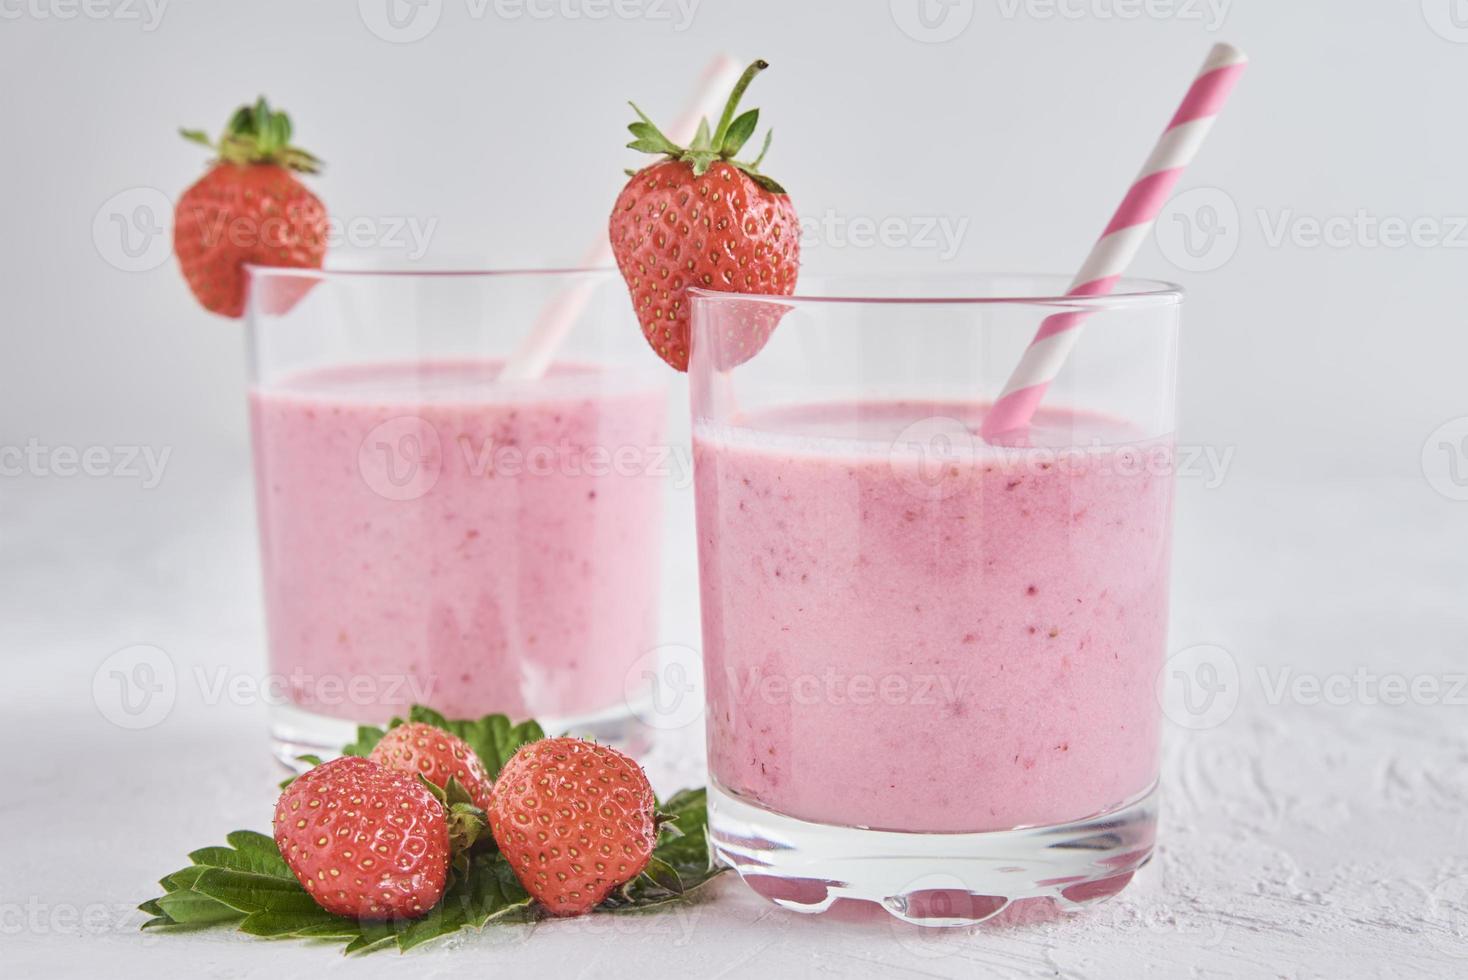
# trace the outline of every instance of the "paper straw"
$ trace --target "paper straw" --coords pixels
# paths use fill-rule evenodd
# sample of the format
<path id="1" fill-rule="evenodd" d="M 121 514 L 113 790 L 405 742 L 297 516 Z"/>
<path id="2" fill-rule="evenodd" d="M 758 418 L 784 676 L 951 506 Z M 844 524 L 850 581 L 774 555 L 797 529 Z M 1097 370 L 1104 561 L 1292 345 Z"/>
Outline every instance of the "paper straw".
<path id="1" fill-rule="evenodd" d="M 1247 63 L 1247 55 L 1231 45 L 1219 44 L 1212 49 L 1182 103 L 1071 285 L 1068 296 L 1097 296 L 1109 294 L 1139 250 L 1187 165 L 1193 160 Z M 980 432 L 989 440 L 1025 429 L 1054 377 L 1058 374 L 1075 342 L 1088 311 L 1068 311 L 1047 317 L 1024 353 L 1001 394 L 984 419 Z"/>
<path id="2" fill-rule="evenodd" d="M 566 336 L 589 302 L 595 288 L 590 283 L 582 283 L 558 296 L 541 312 L 534 326 L 507 361 L 500 375 L 500 380 L 531 380 L 541 377 L 549 367 Z M 699 82 L 696 100 L 690 104 L 668 132 L 670 138 L 681 146 L 691 142 L 702 118 L 716 119 L 743 70 L 744 65 L 725 53 L 718 56 L 707 66 Z M 582 261 L 582 268 L 599 268 L 614 265 L 614 257 L 608 235 L 604 231 Z"/>

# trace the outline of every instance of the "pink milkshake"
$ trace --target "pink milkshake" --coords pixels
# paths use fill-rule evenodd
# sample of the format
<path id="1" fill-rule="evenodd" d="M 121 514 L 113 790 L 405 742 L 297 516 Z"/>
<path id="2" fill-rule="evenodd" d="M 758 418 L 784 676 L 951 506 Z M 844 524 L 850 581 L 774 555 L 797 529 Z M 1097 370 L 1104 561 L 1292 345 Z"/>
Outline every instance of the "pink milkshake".
<path id="1" fill-rule="evenodd" d="M 1158 772 L 1159 712 L 1153 685 L 1165 651 L 1171 486 L 1171 439 L 1141 439 L 1123 424 L 1100 416 L 1044 407 L 1023 450 L 990 448 L 974 436 L 984 408 L 972 404 L 874 402 L 767 409 L 719 423 L 698 421 L 694 444 L 712 781 L 727 794 L 762 808 L 812 823 L 893 831 L 969 833 L 1063 823 L 1107 811 L 1147 793 Z M 942 419 L 955 446 L 938 464 L 902 436 L 920 419 Z"/>
<path id="2" fill-rule="evenodd" d="M 624 705 L 626 675 L 633 660 L 655 645 L 662 482 L 649 465 L 664 437 L 665 389 L 659 381 L 564 366 L 537 382 L 499 384 L 497 362 L 449 361 L 326 369 L 287 376 L 250 395 L 272 671 L 283 676 L 289 701 L 306 712 L 377 723 L 421 700 L 456 718 L 495 712 L 563 719 L 590 716 Z"/>

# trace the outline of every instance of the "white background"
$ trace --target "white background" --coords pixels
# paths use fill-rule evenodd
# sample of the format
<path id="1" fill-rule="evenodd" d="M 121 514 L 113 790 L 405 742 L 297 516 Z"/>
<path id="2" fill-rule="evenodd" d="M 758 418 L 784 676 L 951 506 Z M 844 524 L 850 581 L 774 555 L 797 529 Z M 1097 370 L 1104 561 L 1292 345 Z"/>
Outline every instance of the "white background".
<path id="1" fill-rule="evenodd" d="M 173 197 L 201 173 L 204 154 L 172 135 L 180 124 L 217 131 L 232 107 L 262 91 L 294 114 L 300 142 L 329 161 L 317 189 L 337 216 L 436 222 L 434 252 L 512 266 L 578 263 L 636 155 L 623 150 L 629 97 L 660 118 L 675 116 L 706 60 L 719 49 L 773 63 L 750 95 L 777 131 L 768 169 L 789 186 L 806 219 L 941 216 L 968 224 L 952 268 L 1070 272 L 1079 264 L 1212 41 L 1226 38 L 1248 50 L 1255 64 L 1182 188 L 1220 187 L 1239 209 L 1237 255 L 1219 270 L 1189 274 L 1149 245 L 1135 271 L 1180 281 L 1191 290 L 1182 384 L 1185 437 L 1238 446 L 1241 469 L 1413 473 L 1426 435 L 1465 409 L 1458 395 L 1468 333 L 1457 328 L 1467 230 L 1454 248 L 1274 245 L 1278 223 L 1346 216 L 1447 221 L 1468 211 L 1461 184 L 1468 132 L 1458 124 L 1468 48 L 1433 31 L 1420 1 L 1234 0 L 1218 32 L 1203 0 L 1174 0 L 1182 19 L 1101 19 L 1117 0 L 961 0 L 949 22 L 973 18 L 951 42 L 926 44 L 899 31 L 889 2 L 696 1 L 686 30 L 673 0 L 621 0 L 669 19 L 534 19 L 528 10 L 582 10 L 586 0 L 428 0 L 420 19 L 437 27 L 418 43 L 390 44 L 369 32 L 355 2 L 172 0 L 151 32 L 146 19 L 0 20 L 6 142 L 3 252 L 8 350 L 0 393 L 0 438 L 85 443 L 101 439 L 216 446 L 244 441 L 240 331 L 199 312 L 172 266 L 125 274 L 98 255 L 92 220 L 114 194 L 146 186 Z M 942 250 L 889 251 L 823 242 L 808 249 L 809 268 L 863 271 L 940 263 Z M 3 0 L 7 16 L 27 4 L 63 6 L 68 0 Z M 1043 18 L 1056 2 L 1086 16 Z"/>
<path id="2" fill-rule="evenodd" d="M 89 932 L 56 910 L 131 906 L 192 847 L 268 819 L 271 778 L 259 704 L 205 704 L 192 670 L 260 671 L 262 660 L 239 325 L 200 312 L 167 255 L 166 204 L 203 171 L 203 152 L 173 135 L 180 124 L 217 131 L 232 107 L 263 92 L 294 115 L 299 142 L 329 161 L 315 185 L 334 214 L 384 229 L 400 219 L 432 230 L 424 265 L 450 257 L 512 267 L 575 264 L 601 229 L 626 165 L 627 97 L 662 119 L 675 114 L 707 59 L 720 50 L 773 63 L 748 97 L 777 131 L 768 165 L 815 227 L 805 249 L 809 271 L 953 270 L 1070 271 L 1079 263 L 1211 43 L 1226 39 L 1248 50 L 1254 64 L 1133 271 L 1186 285 L 1181 441 L 1230 455 L 1226 471 L 1181 486 L 1172 650 L 1221 645 L 1238 707 L 1205 732 L 1170 731 L 1163 851 L 1119 908 L 1078 922 L 968 931 L 919 947 L 881 922 L 816 923 L 770 909 L 725 880 L 685 943 L 648 933 L 614 940 L 642 973 L 665 967 L 711 975 L 967 974 L 983 967 L 1005 976 L 1162 975 L 1391 975 L 1463 969 L 1468 832 L 1468 706 L 1445 693 L 1465 668 L 1468 519 L 1468 333 L 1466 329 L 1468 5 L 1457 0 L 1151 0 L 924 0 L 938 26 L 914 28 L 917 0 L 488 1 L 426 0 L 408 30 L 428 32 L 411 44 L 379 25 L 387 0 L 209 2 L 0 0 L 0 447 L 140 447 L 169 455 L 162 482 L 33 471 L 0 476 L 0 648 L 14 678 L 0 689 L 7 743 L 0 755 L 0 946 L 13 946 L 31 975 L 109 972 L 263 976 L 338 965 L 333 953 L 221 939 L 140 939 L 121 910 Z M 182 678 L 174 712 L 147 732 L 119 730 L 92 703 L 91 677 L 109 653 L 142 642 L 166 650 Z M 612 974 L 606 936 L 558 925 L 531 939 L 467 941 L 500 968 L 544 962 Z M 1340 704 L 1272 690 L 1282 676 L 1349 677 L 1358 672 L 1440 680 L 1444 694 L 1382 705 L 1370 681 L 1343 683 Z M 875 247 L 853 239 L 852 224 L 887 220 L 910 232 L 932 221 L 961 232 L 957 249 Z M 423 955 L 424 971 L 464 968 L 442 950 Z M 1391 243 L 1391 223 L 1416 224 L 1417 242 Z M 409 261 L 403 249 L 382 241 L 379 259 Z M 136 223 L 124 249 L 115 219 Z M 1335 218 L 1333 243 L 1311 231 Z"/>

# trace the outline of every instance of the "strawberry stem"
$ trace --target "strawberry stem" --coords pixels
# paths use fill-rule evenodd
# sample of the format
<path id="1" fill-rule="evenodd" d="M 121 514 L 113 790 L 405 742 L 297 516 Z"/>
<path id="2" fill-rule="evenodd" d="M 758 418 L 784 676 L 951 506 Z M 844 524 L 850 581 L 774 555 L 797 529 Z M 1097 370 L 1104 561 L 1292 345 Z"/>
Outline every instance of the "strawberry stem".
<path id="1" fill-rule="evenodd" d="M 736 84 L 725 106 L 713 139 L 713 146 L 722 148 L 739 103 L 746 89 L 758 74 L 769 67 L 768 63 L 761 59 L 748 66 Z"/>

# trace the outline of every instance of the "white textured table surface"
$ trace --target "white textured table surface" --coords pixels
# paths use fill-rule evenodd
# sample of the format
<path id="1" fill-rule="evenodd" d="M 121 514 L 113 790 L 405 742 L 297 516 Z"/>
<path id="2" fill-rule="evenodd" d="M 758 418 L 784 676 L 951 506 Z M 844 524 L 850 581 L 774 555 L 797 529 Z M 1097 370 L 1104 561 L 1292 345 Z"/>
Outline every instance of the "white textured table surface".
<path id="1" fill-rule="evenodd" d="M 390 953 L 348 961 L 331 949 L 242 939 L 222 930 L 186 936 L 141 935 L 133 906 L 193 847 L 215 842 L 235 827 L 268 828 L 277 772 L 266 751 L 262 705 L 207 704 L 201 691 L 220 670 L 255 675 L 263 669 L 250 494 L 241 478 L 178 469 L 155 492 L 116 482 L 12 481 L 0 487 L 0 646 L 6 660 L 0 807 L 0 958 L 5 976 L 224 977 L 447 975 L 666 976 L 1337 977 L 1341 976 L 1468 976 L 1468 643 L 1468 504 L 1449 502 L 1420 480 L 1287 484 L 1232 477 L 1218 490 L 1185 483 L 1180 498 L 1172 651 L 1212 644 L 1228 652 L 1192 652 L 1194 685 L 1217 680 L 1203 731 L 1168 725 L 1161 845 L 1156 859 L 1118 900 L 1073 919 L 929 933 L 876 918 L 834 920 L 793 915 L 763 903 L 730 877 L 713 884 L 704 903 L 662 916 L 554 923 L 469 934 L 403 957 Z M 108 722 L 92 697 L 92 677 L 109 653 L 139 642 L 165 649 L 178 670 L 178 700 L 166 720 L 139 732 Z M 668 745 L 650 768 L 661 789 L 697 776 L 697 737 Z"/>

